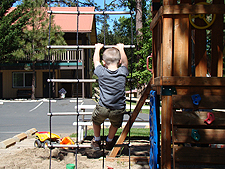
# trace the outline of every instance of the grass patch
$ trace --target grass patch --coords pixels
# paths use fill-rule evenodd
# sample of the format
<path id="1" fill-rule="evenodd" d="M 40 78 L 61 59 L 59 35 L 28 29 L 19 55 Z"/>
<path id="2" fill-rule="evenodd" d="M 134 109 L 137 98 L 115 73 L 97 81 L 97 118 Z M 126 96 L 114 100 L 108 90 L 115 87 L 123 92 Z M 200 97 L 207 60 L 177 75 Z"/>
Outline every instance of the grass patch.
<path id="1" fill-rule="evenodd" d="M 140 112 L 140 113 L 149 114 L 149 110 L 145 109 L 142 109 Z"/>
<path id="2" fill-rule="evenodd" d="M 131 102 L 131 105 L 136 105 L 138 103 L 135 102 Z M 129 105 L 130 105 L 130 101 L 126 101 L 126 104 Z"/>
<path id="3" fill-rule="evenodd" d="M 140 113 L 149 114 L 149 110 L 147 109 L 142 109 L 140 112 Z M 134 106 L 138 103 L 134 102 L 131 102 L 131 105 L 135 105 Z M 129 101 L 126 101 L 126 104 L 129 105 L 130 105 L 130 103 Z M 129 106 L 128 106 L 126 110 L 126 111 L 130 111 Z M 133 111 L 133 109 L 130 110 Z M 144 105 L 143 104 L 143 106 L 144 106 Z M 149 106 L 149 105 L 148 104 L 148 106 Z"/>
<path id="4" fill-rule="evenodd" d="M 77 137 L 77 134 L 76 133 L 72 133 L 69 137 Z"/>
<path id="5" fill-rule="evenodd" d="M 150 133 L 150 129 L 148 128 L 131 128 L 130 132 L 130 136 L 133 137 L 149 137 Z M 93 129 L 91 129 L 87 131 L 87 136 L 94 136 L 94 134 Z M 114 135 L 116 136 L 120 136 L 123 130 L 123 129 L 120 128 L 116 131 L 118 132 Z M 106 127 L 104 130 L 104 136 L 107 136 L 109 131 L 108 127 L 107 129 Z M 78 134 L 74 133 L 69 136 L 71 137 L 77 137 L 77 135 Z M 101 130 L 101 135 L 103 135 L 103 130 Z"/>
<path id="6" fill-rule="evenodd" d="M 139 113 L 149 114 L 149 110 L 145 109 L 142 109 Z M 126 109 L 127 112 L 130 111 L 130 109 Z M 132 111 L 133 113 L 133 109 L 131 109 L 131 113 Z"/>

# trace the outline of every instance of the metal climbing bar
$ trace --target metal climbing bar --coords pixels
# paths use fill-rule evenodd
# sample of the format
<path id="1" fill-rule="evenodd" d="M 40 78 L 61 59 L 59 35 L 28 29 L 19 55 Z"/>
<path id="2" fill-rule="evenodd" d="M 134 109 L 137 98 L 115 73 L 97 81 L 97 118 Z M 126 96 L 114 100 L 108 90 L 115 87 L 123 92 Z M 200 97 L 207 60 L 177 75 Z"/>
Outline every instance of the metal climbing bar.
<path id="1" fill-rule="evenodd" d="M 57 82 L 66 83 L 80 83 L 78 82 L 83 83 L 92 83 L 97 82 L 97 79 L 47 79 L 48 82 L 54 82 L 59 83 Z"/>
<path id="2" fill-rule="evenodd" d="M 128 131 L 129 144 L 130 146 L 130 129 L 132 125 L 131 118 L 131 109 L 132 105 L 131 101 L 132 85 L 133 69 L 133 54 L 134 56 L 133 48 L 131 48 L 131 61 L 130 65 L 131 73 L 130 71 L 131 76 L 130 77 L 130 83 L 129 81 L 130 87 L 130 110 L 128 116 L 129 114 L 129 133 Z M 133 45 L 133 23 L 131 9 L 130 7 L 131 18 L 130 16 L 131 26 L 131 45 Z M 131 160 L 130 155 L 131 157 L 131 149 L 130 149 L 131 147 L 129 146 L 129 169 L 130 169 L 131 164 Z"/>
<path id="3" fill-rule="evenodd" d="M 51 148 L 91 148 L 91 146 L 89 145 L 74 145 L 76 144 L 72 145 L 70 145 L 60 144 L 62 145 L 58 144 L 48 144 L 48 147 Z M 118 144 L 114 146 L 117 147 L 131 147 L 135 145 L 127 144 Z"/>
<path id="4" fill-rule="evenodd" d="M 77 98 L 76 107 L 76 111 L 78 114 L 76 117 L 77 124 L 76 129 L 77 136 L 76 139 L 76 143 L 77 147 L 79 145 L 78 130 L 79 132 L 78 128 L 79 116 L 78 101 L 78 82 L 76 85 L 76 100 Z M 77 26 L 76 41 L 78 47 L 79 44 L 79 16 L 81 15 L 77 15 Z M 76 169 L 77 169 L 78 159 L 78 155 L 77 157 L 78 151 L 78 149 L 76 149 L 75 159 L 75 163 Z M 77 59 L 76 74 L 77 80 L 79 80 L 78 69 L 78 61 Z M 76 0 L 77 10 L 79 12 L 80 12 L 79 9 L 79 2 L 80 1 Z M 77 48 L 77 53 L 76 51 L 77 57 L 78 59 L 78 52 L 79 48 Z"/>
<path id="5" fill-rule="evenodd" d="M 62 145 L 58 144 L 54 144 L 50 145 L 49 143 L 48 147 L 51 148 L 91 148 L 91 146 L 89 145 L 75 145 L 77 144 L 71 145 L 64 145 L 60 144 Z"/>
<path id="6" fill-rule="evenodd" d="M 52 14 L 50 14 L 49 17 L 49 31 L 48 42 L 48 46 L 51 45 L 51 24 Z M 51 86 L 50 82 L 48 87 L 49 91 L 49 113 L 51 113 Z M 51 117 L 50 115 L 49 122 L 50 138 L 50 145 L 52 142 L 52 137 L 51 139 L 52 133 L 52 124 Z M 52 154 L 52 150 L 50 147 L 50 152 L 49 165 L 49 169 L 51 169 Z M 48 61 L 48 65 L 49 73 L 48 71 L 49 75 L 49 78 L 51 78 L 51 74 L 50 63 L 50 58 Z M 50 48 L 48 51 L 48 55 L 49 57 L 51 53 L 50 52 Z M 51 10 L 51 5 L 49 5 L 49 10 Z M 49 0 L 49 4 L 51 3 L 50 0 Z"/>
<path id="7" fill-rule="evenodd" d="M 47 116 L 71 116 L 78 115 L 78 113 L 76 112 L 55 112 L 53 113 L 47 113 Z M 79 115 L 90 115 L 93 113 L 91 112 L 79 112 Z"/>
<path id="8" fill-rule="evenodd" d="M 70 46 L 66 45 L 62 46 L 63 45 L 50 45 L 46 47 L 49 49 L 94 49 L 95 47 L 95 45 L 68 45 Z M 124 45 L 124 48 L 135 48 L 135 45 Z M 109 48 L 116 47 L 116 45 L 104 45 L 104 48 Z"/>
<path id="9" fill-rule="evenodd" d="M 105 47 L 106 43 L 105 45 L 106 39 L 106 33 L 105 35 L 106 30 L 105 32 L 106 26 L 106 15 L 104 15 L 104 25 L 103 23 L 104 29 L 104 43 L 103 43 Z M 105 154 L 105 149 L 103 146 L 103 159 L 102 168 L 104 169 L 104 165 L 105 161 L 104 162 Z M 104 135 L 104 130 L 105 126 L 104 125 L 105 124 L 103 121 L 103 127 L 101 128 L 103 128 L 102 132 L 103 134 L 103 138 L 102 143 L 104 146 L 104 138 L 105 140 Z M 106 10 L 106 0 L 104 0 L 104 7 L 103 12 L 107 11 Z M 101 134 L 100 135 L 101 137 Z"/>
<path id="10" fill-rule="evenodd" d="M 98 79 L 47 79 L 47 82 L 51 82 L 62 83 L 93 83 L 98 82 Z M 133 79 L 127 79 L 128 82 L 132 82 L 135 80 Z"/>
<path id="11" fill-rule="evenodd" d="M 134 12 L 133 11 L 129 12 L 131 11 L 54 11 L 50 10 L 52 11 L 46 11 L 50 14 L 85 14 L 83 15 L 88 14 L 103 15 L 110 15 L 108 14 L 113 15 L 121 15 L 130 14 L 134 14 Z"/>

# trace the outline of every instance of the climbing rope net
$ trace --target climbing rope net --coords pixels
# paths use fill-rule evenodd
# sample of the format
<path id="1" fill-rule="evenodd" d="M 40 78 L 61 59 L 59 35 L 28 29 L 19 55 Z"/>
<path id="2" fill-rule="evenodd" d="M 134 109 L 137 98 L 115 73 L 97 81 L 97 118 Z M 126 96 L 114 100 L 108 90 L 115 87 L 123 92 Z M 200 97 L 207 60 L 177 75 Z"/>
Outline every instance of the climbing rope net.
<path id="1" fill-rule="evenodd" d="M 49 5 L 49 10 L 47 11 L 49 15 L 49 39 L 47 49 L 48 47 L 48 54 L 50 57 L 51 53 L 51 49 L 62 49 L 67 50 L 71 49 L 73 50 L 77 50 L 76 55 L 77 60 L 75 61 L 77 62 L 76 67 L 76 79 L 52 79 L 51 76 L 50 58 L 49 61 L 49 80 L 48 78 L 49 86 L 49 113 L 47 114 L 49 117 L 50 142 L 50 145 L 48 145 L 50 152 L 49 168 L 51 169 L 52 151 L 53 148 L 74 148 L 75 150 L 75 166 L 77 169 L 78 156 L 77 156 L 79 147 L 80 148 L 89 148 L 90 146 L 79 144 L 78 137 L 76 139 L 76 144 L 72 145 L 64 145 L 52 144 L 51 134 L 52 132 L 52 117 L 55 116 L 75 116 L 76 118 L 76 133 L 78 133 L 79 117 L 80 114 L 78 106 L 78 84 L 81 83 L 91 83 L 96 82 L 96 79 L 79 79 L 78 70 L 78 61 L 79 49 L 93 49 L 96 47 L 93 45 L 80 45 L 79 42 L 79 20 L 81 15 L 86 15 L 90 14 L 97 15 L 104 15 L 104 48 L 108 48 L 115 47 L 115 45 L 106 45 L 106 16 L 109 15 L 130 15 L 131 21 L 131 44 L 129 45 L 124 45 L 124 48 L 128 48 L 132 50 L 136 46 L 134 45 L 133 44 L 133 31 L 132 14 L 134 14 L 134 12 L 130 10 L 131 11 L 106 11 L 106 4 L 105 0 L 104 1 L 104 10 L 102 11 L 80 11 L 79 8 L 79 2 L 78 0 L 74 1 L 76 2 L 77 11 L 53 11 L 51 8 L 51 3 L 55 1 L 50 0 L 48 1 Z M 61 46 L 59 45 L 55 46 L 51 45 L 51 29 L 52 15 L 55 14 L 72 14 L 77 15 L 77 25 L 76 40 L 76 45 L 69 45 Z M 51 107 L 51 83 L 69 83 L 76 83 L 76 109 L 74 113 L 60 113 L 52 112 Z M 129 150 L 129 169 L 130 167 L 130 132 L 129 130 L 128 138 L 129 136 L 129 141 L 127 145 L 123 144 L 124 145 L 116 145 L 118 146 L 125 147 L 123 146 L 128 146 Z M 132 74 L 132 64 L 133 52 L 131 52 L 130 66 L 131 74 L 129 82 L 131 84 Z M 104 169 L 104 162 L 105 154 L 104 145 L 103 148 L 103 161 L 102 168 Z M 131 114 L 131 101 L 130 104 L 130 111 L 126 113 L 130 116 Z M 103 124 L 103 145 L 104 143 L 104 122 Z M 129 129 L 130 131 L 131 123 L 131 122 L 129 119 Z M 131 87 L 132 85 L 130 85 L 130 93 L 132 92 L 132 88 Z M 131 98 L 131 93 L 130 96 Z"/>

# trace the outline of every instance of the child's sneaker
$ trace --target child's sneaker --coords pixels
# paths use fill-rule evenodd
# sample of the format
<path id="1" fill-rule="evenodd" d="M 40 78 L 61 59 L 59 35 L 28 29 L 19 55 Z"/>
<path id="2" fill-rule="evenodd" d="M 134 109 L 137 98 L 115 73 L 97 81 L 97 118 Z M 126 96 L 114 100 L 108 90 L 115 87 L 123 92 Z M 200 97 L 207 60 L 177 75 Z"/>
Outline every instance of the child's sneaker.
<path id="1" fill-rule="evenodd" d="M 94 137 L 91 141 L 91 147 L 95 150 L 100 150 L 101 140 L 99 141 L 95 141 Z"/>
<path id="2" fill-rule="evenodd" d="M 106 150 L 112 150 L 112 149 L 114 146 L 115 142 L 113 141 L 107 142 L 106 140 L 106 148 L 105 146 Z"/>

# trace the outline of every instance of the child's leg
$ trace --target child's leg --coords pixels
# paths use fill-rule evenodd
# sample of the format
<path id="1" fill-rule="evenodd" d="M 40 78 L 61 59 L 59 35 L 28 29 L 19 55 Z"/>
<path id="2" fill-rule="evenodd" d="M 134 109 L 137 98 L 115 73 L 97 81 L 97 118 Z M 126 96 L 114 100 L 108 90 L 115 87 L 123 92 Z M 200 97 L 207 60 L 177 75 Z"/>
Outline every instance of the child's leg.
<path id="1" fill-rule="evenodd" d="M 94 137 L 91 141 L 91 147 L 95 150 L 100 150 L 101 143 L 101 139 L 100 135 L 101 125 L 97 125 L 94 123 L 93 122 Z"/>
<path id="2" fill-rule="evenodd" d="M 92 118 L 91 121 L 93 122 L 93 126 L 94 136 L 95 140 L 97 141 L 101 140 L 100 136 L 101 124 L 104 122 L 105 118 L 106 117 L 102 116 L 102 112 L 103 112 L 101 107 L 97 104 L 95 109 L 94 110 L 92 114 Z"/>
<path id="3" fill-rule="evenodd" d="M 112 125 L 111 125 L 109 129 L 108 139 L 109 137 L 109 139 L 113 139 L 118 129 L 119 128 L 117 128 Z"/>
<path id="4" fill-rule="evenodd" d="M 118 128 L 117 128 L 112 125 L 111 125 L 109 129 L 109 133 L 106 139 L 106 150 L 111 150 L 113 147 L 115 143 L 113 140 L 114 137 L 116 133 Z"/>
<path id="5" fill-rule="evenodd" d="M 94 122 L 93 124 L 94 136 L 99 138 L 100 137 L 100 133 L 101 127 L 100 125 L 96 125 Z"/>

